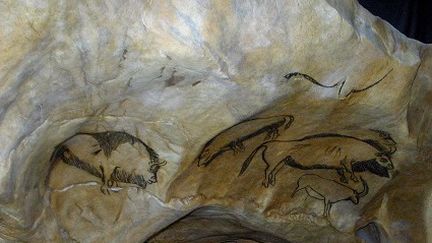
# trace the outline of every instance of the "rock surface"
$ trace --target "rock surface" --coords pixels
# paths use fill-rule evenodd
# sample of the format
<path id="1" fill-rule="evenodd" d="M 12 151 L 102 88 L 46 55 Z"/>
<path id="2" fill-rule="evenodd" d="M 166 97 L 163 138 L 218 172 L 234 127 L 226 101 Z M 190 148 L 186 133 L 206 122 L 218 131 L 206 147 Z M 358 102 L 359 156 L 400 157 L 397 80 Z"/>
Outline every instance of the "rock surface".
<path id="1" fill-rule="evenodd" d="M 432 242 L 432 65 L 432 47 L 407 38 L 381 19 L 373 16 L 353 0 L 190 1 L 93 1 L 7 0 L 0 3 L 0 135 L 0 238 L 6 241 L 46 242 L 223 242 L 236 240 L 242 242 Z"/>

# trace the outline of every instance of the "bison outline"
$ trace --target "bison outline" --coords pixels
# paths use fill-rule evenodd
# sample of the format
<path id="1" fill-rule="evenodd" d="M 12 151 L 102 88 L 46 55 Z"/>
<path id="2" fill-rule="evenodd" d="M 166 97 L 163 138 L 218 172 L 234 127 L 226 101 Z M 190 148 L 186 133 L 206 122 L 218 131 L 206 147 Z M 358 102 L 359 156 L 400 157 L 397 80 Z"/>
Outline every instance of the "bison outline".
<path id="1" fill-rule="evenodd" d="M 335 170 L 340 177 L 340 181 L 344 183 L 348 183 L 344 173 L 349 173 L 353 181 L 357 182 L 358 179 L 354 172 L 361 172 L 368 171 L 376 175 L 383 177 L 389 177 L 389 170 L 395 169 L 391 157 L 392 153 L 397 150 L 391 149 L 386 149 L 374 140 L 366 139 L 360 139 L 353 136 L 345 135 L 334 133 L 322 133 L 320 134 L 310 135 L 299 139 L 289 140 L 275 140 L 266 142 L 257 147 L 248 157 L 243 163 L 239 176 L 243 175 L 258 152 L 261 152 L 261 159 L 266 165 L 265 174 L 263 182 L 263 186 L 267 187 L 275 184 L 276 178 L 276 174 L 282 169 L 284 165 L 303 170 Z"/>

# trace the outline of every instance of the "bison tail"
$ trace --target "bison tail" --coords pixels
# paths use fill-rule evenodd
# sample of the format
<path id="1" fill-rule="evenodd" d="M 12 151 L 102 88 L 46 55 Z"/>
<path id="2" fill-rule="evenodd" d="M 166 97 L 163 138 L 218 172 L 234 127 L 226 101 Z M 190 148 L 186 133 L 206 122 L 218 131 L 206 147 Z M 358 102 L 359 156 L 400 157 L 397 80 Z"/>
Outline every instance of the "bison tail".
<path id="1" fill-rule="evenodd" d="M 256 153 L 263 148 L 267 148 L 266 147 L 265 145 L 261 145 L 258 147 L 253 151 L 252 152 L 248 157 L 243 163 L 242 167 L 239 173 L 239 176 L 243 175 L 246 170 L 249 166 Z"/>

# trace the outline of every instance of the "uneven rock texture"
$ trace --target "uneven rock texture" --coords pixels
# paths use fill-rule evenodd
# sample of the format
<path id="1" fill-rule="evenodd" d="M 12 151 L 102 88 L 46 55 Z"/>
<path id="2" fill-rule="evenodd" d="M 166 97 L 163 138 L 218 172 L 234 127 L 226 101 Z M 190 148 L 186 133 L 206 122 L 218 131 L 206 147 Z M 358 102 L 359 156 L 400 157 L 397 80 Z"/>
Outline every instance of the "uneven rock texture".
<path id="1" fill-rule="evenodd" d="M 0 205 L 0 238 L 7 242 L 229 242 L 432 242 L 432 50 L 431 46 L 406 38 L 387 23 L 373 16 L 352 0 L 213 1 L 209 0 L 125 1 L 7 0 L 0 3 Z"/>

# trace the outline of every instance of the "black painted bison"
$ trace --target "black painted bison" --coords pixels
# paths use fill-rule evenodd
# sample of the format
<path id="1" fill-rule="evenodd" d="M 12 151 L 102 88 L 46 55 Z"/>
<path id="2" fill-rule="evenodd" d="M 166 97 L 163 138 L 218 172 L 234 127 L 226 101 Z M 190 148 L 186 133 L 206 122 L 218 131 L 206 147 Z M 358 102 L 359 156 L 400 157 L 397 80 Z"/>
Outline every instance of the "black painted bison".
<path id="1" fill-rule="evenodd" d="M 363 140 L 352 136 L 329 133 L 324 133 L 304 137 L 299 139 L 283 141 L 277 140 L 265 142 L 254 150 L 244 162 L 239 175 L 243 175 L 246 170 L 257 153 L 261 153 L 260 157 L 266 165 L 265 173 L 265 177 L 263 181 L 264 186 L 274 185 L 276 179 L 276 175 L 284 165 L 303 170 L 334 170 L 339 174 L 341 182 L 348 183 L 345 173 L 349 173 L 352 180 L 357 183 L 358 179 L 354 172 L 359 172 L 368 171 L 376 175 L 383 177 L 389 177 L 389 170 L 394 168 L 391 158 L 391 154 L 384 150 L 380 147 L 368 140 Z"/>

